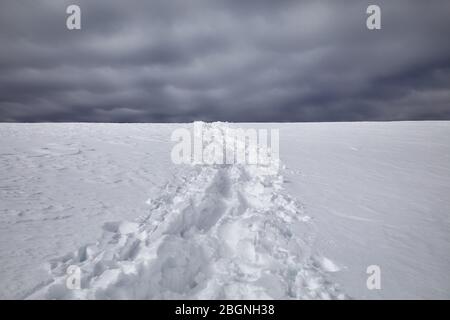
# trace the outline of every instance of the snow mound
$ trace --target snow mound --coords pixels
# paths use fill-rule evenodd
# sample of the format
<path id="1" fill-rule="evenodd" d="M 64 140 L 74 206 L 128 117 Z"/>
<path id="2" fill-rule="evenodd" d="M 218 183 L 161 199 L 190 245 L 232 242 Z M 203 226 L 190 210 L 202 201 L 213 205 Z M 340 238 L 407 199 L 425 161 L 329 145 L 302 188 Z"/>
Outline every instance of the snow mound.
<path id="1" fill-rule="evenodd" d="M 134 222 L 112 222 L 104 225 L 104 233 L 97 243 L 85 246 L 66 256 L 50 263 L 51 282 L 34 291 L 28 298 L 33 299 L 336 299 L 347 298 L 335 285 L 327 279 L 327 272 L 339 271 L 331 260 L 324 258 L 318 264 L 311 250 L 315 235 L 313 220 L 306 216 L 300 203 L 288 195 L 283 189 L 283 180 L 277 158 L 262 165 L 235 164 L 231 165 L 189 165 L 178 178 L 164 188 L 158 198 L 149 201 L 151 213 Z M 80 289 L 69 289 L 66 284 L 68 266 L 77 266 L 81 272 Z M 225 123 L 204 124 L 206 130 L 220 130 L 225 134 Z M 204 147 L 217 142 L 212 139 Z"/>

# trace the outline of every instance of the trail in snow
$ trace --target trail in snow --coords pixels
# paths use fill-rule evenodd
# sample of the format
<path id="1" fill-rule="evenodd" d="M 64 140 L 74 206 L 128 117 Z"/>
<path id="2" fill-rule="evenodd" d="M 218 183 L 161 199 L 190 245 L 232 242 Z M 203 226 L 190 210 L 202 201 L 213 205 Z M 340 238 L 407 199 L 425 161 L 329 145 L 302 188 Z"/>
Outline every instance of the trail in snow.
<path id="1" fill-rule="evenodd" d="M 163 190 L 158 198 L 149 201 L 151 212 L 135 222 L 111 222 L 104 225 L 104 233 L 97 243 L 84 246 L 77 251 L 50 262 L 51 282 L 43 285 L 27 297 L 33 299 L 257 299 L 342 299 L 346 297 L 335 284 L 327 280 L 327 272 L 335 272 L 340 269 L 329 259 L 315 256 L 312 250 L 315 235 L 314 223 L 303 211 L 301 204 L 283 190 L 283 178 L 279 171 L 278 159 L 272 159 L 267 164 L 249 165 L 239 164 L 229 165 L 187 166 L 183 173 Z M 77 265 L 81 270 L 81 290 L 68 289 L 66 285 L 67 267 Z M 208 130 L 220 130 L 225 133 L 226 124 L 208 124 Z M 217 142 L 212 138 L 204 147 Z"/>

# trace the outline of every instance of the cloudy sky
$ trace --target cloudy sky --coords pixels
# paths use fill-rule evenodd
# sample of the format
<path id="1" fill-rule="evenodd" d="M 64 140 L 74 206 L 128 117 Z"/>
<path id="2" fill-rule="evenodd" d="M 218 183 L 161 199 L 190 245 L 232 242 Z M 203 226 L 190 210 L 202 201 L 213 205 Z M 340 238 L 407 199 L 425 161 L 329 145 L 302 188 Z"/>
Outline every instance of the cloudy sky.
<path id="1" fill-rule="evenodd" d="M 65 121 L 133 122 L 184 122 L 196 120 L 249 121 L 330 121 L 450 119 L 450 0 L 349 1 L 251 0 L 152 0 L 148 1 L 120 0 L 0 0 L 0 121 L 40 122 Z M 382 11 L 382 30 L 370 32 L 366 27 L 366 9 L 369 4 L 378 4 Z M 66 28 L 66 7 L 71 4 L 80 5 L 82 12 L 82 30 L 70 31 Z"/>

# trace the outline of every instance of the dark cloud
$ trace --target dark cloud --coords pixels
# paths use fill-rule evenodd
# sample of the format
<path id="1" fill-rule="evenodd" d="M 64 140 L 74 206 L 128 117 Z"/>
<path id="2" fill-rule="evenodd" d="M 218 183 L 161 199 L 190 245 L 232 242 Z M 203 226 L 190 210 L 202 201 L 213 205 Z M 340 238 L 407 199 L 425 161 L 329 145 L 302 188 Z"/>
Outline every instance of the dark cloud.
<path id="1" fill-rule="evenodd" d="M 450 119 L 450 42 L 447 38 L 450 31 L 450 2 L 437 0 L 431 1 L 375 1 L 382 8 L 382 31 L 368 31 L 365 26 L 367 1 L 223 0 L 186 1 L 182 0 L 132 1 L 116 0 L 80 0 L 64 1 L 42 0 L 2 0 L 0 15 L 0 121 L 186 122 L 195 120 L 258 121 L 328 121 Z M 66 7 L 70 4 L 79 4 L 82 11 L 82 31 L 68 31 L 65 26 Z"/>

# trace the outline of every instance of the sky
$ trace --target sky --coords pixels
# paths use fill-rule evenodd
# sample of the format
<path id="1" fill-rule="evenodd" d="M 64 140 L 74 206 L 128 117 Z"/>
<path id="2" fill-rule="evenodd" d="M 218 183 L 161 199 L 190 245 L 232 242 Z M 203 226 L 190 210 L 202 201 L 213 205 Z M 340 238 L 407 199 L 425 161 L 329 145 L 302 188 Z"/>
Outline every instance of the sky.
<path id="1" fill-rule="evenodd" d="M 342 1 L 260 0 L 70 0 L 0 0 L 0 122 L 188 122 L 197 120 L 247 122 L 361 121 L 396 120 L 450 120 L 450 0 L 414 1 L 410 0 L 382 1 L 346 0 Z M 66 7 L 72 3 L 81 7 L 81 30 L 67 30 L 66 25 Z M 368 30 L 366 26 L 368 4 L 378 4 L 381 9 L 381 30 Z"/>

